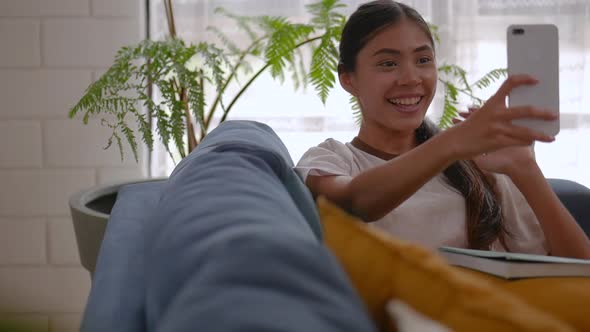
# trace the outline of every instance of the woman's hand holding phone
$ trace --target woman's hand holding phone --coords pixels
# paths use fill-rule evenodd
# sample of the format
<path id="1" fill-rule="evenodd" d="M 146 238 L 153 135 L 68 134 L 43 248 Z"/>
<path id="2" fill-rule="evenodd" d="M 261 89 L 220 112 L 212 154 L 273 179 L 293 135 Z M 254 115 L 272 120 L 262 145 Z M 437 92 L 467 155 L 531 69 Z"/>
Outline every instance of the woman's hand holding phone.
<path id="1" fill-rule="evenodd" d="M 507 78 L 495 94 L 479 109 L 470 113 L 464 121 L 458 121 L 455 126 L 447 130 L 445 134 L 453 137 L 451 145 L 458 159 L 474 159 L 483 154 L 488 154 L 508 147 L 530 147 L 533 141 L 552 142 L 554 137 L 529 128 L 513 124 L 512 121 L 526 118 L 547 121 L 555 120 L 557 115 L 550 110 L 545 110 L 530 106 L 506 107 L 506 98 L 513 89 L 520 86 L 537 84 L 536 79 L 528 75 L 514 75 Z"/>

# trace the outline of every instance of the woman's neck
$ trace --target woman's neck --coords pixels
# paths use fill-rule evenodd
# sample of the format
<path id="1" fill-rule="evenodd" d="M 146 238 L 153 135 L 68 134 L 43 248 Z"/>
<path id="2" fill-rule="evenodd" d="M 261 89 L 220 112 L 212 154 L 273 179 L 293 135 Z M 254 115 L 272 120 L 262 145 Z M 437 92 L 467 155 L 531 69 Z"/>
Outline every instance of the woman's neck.
<path id="1" fill-rule="evenodd" d="M 384 131 L 368 130 L 365 127 L 361 126 L 357 137 L 365 143 L 373 148 L 389 154 L 400 155 L 410 150 L 416 146 L 415 131 L 407 132 L 399 132 L 390 130 Z"/>

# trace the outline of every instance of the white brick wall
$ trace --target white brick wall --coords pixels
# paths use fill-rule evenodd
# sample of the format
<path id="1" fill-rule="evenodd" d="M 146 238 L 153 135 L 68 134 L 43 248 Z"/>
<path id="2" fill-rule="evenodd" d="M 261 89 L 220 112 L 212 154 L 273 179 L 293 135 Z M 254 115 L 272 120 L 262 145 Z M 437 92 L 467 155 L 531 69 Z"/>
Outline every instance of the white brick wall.
<path id="1" fill-rule="evenodd" d="M 77 19 L 48 19 L 43 23 L 42 38 L 52 41 L 43 44 L 43 60 L 44 64 L 55 66 L 108 66 L 119 47 L 138 39 L 138 21 L 126 18 L 81 18 Z"/>
<path id="2" fill-rule="evenodd" d="M 31 265 L 40 265 L 45 264 L 47 260 L 46 256 L 47 240 L 45 219 L 30 219 L 32 218 L 16 219 L 0 219 L 0 254 L 0 265 L 18 265 L 22 264 Z"/>
<path id="3" fill-rule="evenodd" d="M 36 66 L 40 65 L 40 23 L 38 20 L 24 19 L 14 19 L 4 18 L 0 20 L 0 45 L 3 45 L 0 49 L 0 67 L 23 66 Z"/>
<path id="4" fill-rule="evenodd" d="M 48 233 L 48 262 L 55 265 L 64 265 L 75 266 L 80 264 L 80 260 L 77 247 L 72 220 L 68 218 L 59 218 L 57 219 L 53 218 L 49 220 Z"/>
<path id="5" fill-rule="evenodd" d="M 72 0 L 2 0 L 0 3 L 0 15 L 7 17 L 36 17 L 59 16 L 74 16 L 78 15 L 87 16 L 89 13 L 89 6 L 88 1 Z"/>
<path id="6" fill-rule="evenodd" d="M 3 151 L 0 155 L 0 167 L 42 167 L 41 134 L 41 127 L 39 121 L 2 121 L 0 124 L 0 151 Z"/>
<path id="7" fill-rule="evenodd" d="M 107 167 L 99 169 L 98 172 L 97 182 L 100 184 L 109 184 L 118 183 L 124 181 L 134 180 L 138 180 L 142 178 L 141 174 L 142 175 L 140 167 L 137 166 L 133 167 L 123 167 L 121 168 Z"/>
<path id="8" fill-rule="evenodd" d="M 68 199 L 73 193 L 95 184 L 95 170 L 89 169 L 44 169 L 42 170 L 10 170 L 0 171 L 0 182 L 3 186 L 0 190 L 0 216 L 18 216 L 22 217 L 33 216 L 69 216 Z"/>
<path id="9" fill-rule="evenodd" d="M 126 143 L 124 146 L 124 159 L 122 163 L 119 149 L 114 141 L 111 148 L 104 150 L 112 130 L 101 125 L 99 120 L 85 125 L 80 121 L 49 120 L 45 122 L 43 142 L 46 154 L 45 161 L 48 166 L 130 166 L 137 165 L 131 150 Z M 72 140 L 71 137 L 76 137 L 76 140 Z"/>
<path id="10" fill-rule="evenodd" d="M 57 70 L 47 69 L 39 69 L 21 70 L 0 70 L 0 100 L 2 100 L 0 119 L 24 119 L 57 118 L 65 119 L 68 115 L 68 109 L 76 103 L 86 88 L 91 82 L 91 72 L 84 70 L 61 69 Z"/>
<path id="11" fill-rule="evenodd" d="M 90 279 L 87 271 L 80 267 L 61 267 L 48 266 L 44 267 L 0 267 L 0 312 L 7 313 L 42 313 L 51 314 L 56 313 L 60 314 L 65 313 L 80 312 L 86 302 L 90 283 Z"/>
<path id="12" fill-rule="evenodd" d="M 91 8 L 93 16 L 100 17 L 139 17 L 137 12 L 138 8 L 132 1 L 108 0 L 92 0 Z"/>
<path id="13" fill-rule="evenodd" d="M 72 120 L 67 117 L 69 108 L 75 104 L 97 73 L 102 73 L 110 65 L 118 47 L 136 42 L 143 36 L 143 0 L 0 0 L 0 321 L 15 321 L 35 331 L 77 331 L 90 287 L 89 273 L 80 266 L 73 228 L 67 203 L 71 194 L 99 183 L 109 183 L 145 177 L 144 163 L 136 164 L 128 149 L 125 162 L 121 163 L 117 149 L 103 151 L 109 131 L 94 123 L 84 127 L 79 119 Z"/>

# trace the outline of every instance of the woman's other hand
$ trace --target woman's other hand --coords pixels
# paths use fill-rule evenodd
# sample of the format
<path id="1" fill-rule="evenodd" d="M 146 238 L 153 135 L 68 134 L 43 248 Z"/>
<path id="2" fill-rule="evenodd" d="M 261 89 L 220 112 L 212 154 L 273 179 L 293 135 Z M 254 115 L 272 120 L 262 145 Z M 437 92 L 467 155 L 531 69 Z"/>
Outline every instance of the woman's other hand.
<path id="1" fill-rule="evenodd" d="M 533 146 L 516 146 L 504 148 L 488 153 L 484 153 L 474 157 L 473 159 L 480 168 L 485 171 L 504 174 L 511 177 L 516 175 L 520 171 L 524 169 L 528 169 L 536 163 L 534 155 Z M 459 113 L 459 115 L 465 119 L 469 118 L 473 113 L 478 111 L 479 108 L 474 107 L 467 110 L 469 111 Z M 458 124 L 463 121 L 459 119 L 453 119 L 454 124 Z"/>

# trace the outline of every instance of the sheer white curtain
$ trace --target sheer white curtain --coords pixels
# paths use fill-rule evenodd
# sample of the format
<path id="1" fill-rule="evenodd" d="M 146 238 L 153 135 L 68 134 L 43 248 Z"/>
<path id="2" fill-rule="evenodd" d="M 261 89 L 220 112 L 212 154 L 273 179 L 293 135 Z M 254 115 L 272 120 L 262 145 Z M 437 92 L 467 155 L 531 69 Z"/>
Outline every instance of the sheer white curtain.
<path id="1" fill-rule="evenodd" d="M 552 23 L 558 26 L 560 37 L 560 86 L 561 132 L 553 144 L 536 144 L 537 159 L 546 176 L 573 179 L 590 187 L 590 152 L 586 146 L 590 141 L 590 96 L 584 93 L 590 89 L 590 0 L 413 0 L 404 2 L 414 7 L 430 22 L 438 26 L 441 42 L 437 49 L 438 62 L 456 63 L 466 69 L 472 82 L 492 69 L 506 67 L 505 32 L 508 25 L 516 23 Z M 242 97 L 230 114 L 229 119 L 251 119 L 267 123 L 274 129 L 285 143 L 296 162 L 307 149 L 330 137 L 345 141 L 352 139 L 357 131 L 348 102 L 348 95 L 339 87 L 334 88 L 325 107 L 310 87 L 304 92 L 295 92 L 288 80 L 282 85 L 267 75 L 261 77 Z M 241 15 L 278 15 L 291 17 L 295 21 L 305 21 L 305 5 L 315 0 L 174 0 L 175 12 L 180 36 L 188 41 L 214 40 L 212 34 L 206 31 L 207 26 L 223 27 L 229 35 L 236 34 L 236 29 L 213 11 L 220 6 Z M 155 40 L 166 36 L 165 14 L 160 0 L 151 0 L 151 35 Z M 168 175 L 174 165 L 163 148 L 159 147 L 152 154 L 152 176 Z M 442 88 L 429 111 L 429 116 L 436 118 L 441 114 Z M 364 0 L 342 0 L 347 6 L 342 12 L 348 16 Z M 483 98 L 487 97 L 497 89 L 498 84 L 477 93 Z"/>
<path id="2" fill-rule="evenodd" d="M 551 23 L 556 25 L 559 30 L 561 132 L 551 144 L 536 144 L 535 149 L 538 162 L 547 177 L 555 177 L 573 179 L 590 187 L 590 150 L 587 146 L 590 142 L 590 96 L 586 93 L 590 91 L 590 0 L 497 0 L 463 1 L 448 1 L 449 23 L 446 27 L 447 44 L 452 46 L 451 52 L 448 56 L 467 70 L 474 77 L 479 77 L 492 68 L 506 67 L 506 28 L 512 23 Z M 485 97 L 495 91 L 498 85 L 481 93 Z"/>

